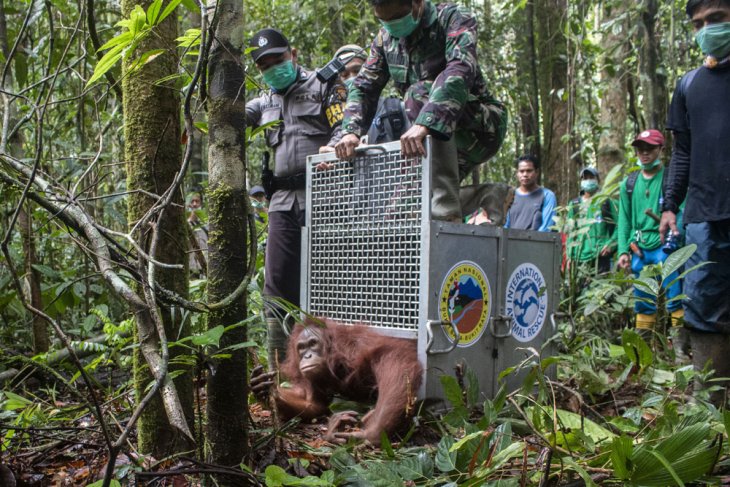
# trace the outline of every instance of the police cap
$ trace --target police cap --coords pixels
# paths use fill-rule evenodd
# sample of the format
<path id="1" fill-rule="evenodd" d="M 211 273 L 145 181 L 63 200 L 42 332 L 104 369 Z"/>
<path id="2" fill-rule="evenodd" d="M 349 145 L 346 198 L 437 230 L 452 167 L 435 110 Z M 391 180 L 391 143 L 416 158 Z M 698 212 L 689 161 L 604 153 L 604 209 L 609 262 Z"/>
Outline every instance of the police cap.
<path id="1" fill-rule="evenodd" d="M 257 48 L 250 52 L 255 63 L 263 56 L 273 54 L 280 54 L 289 50 L 290 46 L 286 37 L 278 30 L 271 28 L 267 28 L 259 31 L 252 37 L 249 46 Z"/>

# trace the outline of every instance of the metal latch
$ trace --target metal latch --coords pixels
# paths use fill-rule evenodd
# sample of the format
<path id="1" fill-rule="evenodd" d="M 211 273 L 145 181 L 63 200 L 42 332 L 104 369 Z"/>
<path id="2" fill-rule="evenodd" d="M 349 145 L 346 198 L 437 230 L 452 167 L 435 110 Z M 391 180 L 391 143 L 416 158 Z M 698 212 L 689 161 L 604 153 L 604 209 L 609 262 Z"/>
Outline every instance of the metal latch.
<path id="1" fill-rule="evenodd" d="M 426 349 L 426 353 L 432 355 L 449 353 L 456 348 L 460 340 L 460 334 L 457 327 L 454 323 L 437 320 L 428 320 L 426 323 L 427 340 Z M 442 327 L 451 326 L 455 338 L 449 348 L 435 350 L 431 350 L 434 341 L 433 326 L 436 325 Z"/>
<path id="2" fill-rule="evenodd" d="M 491 334 L 496 338 L 506 338 L 512 336 L 512 328 L 513 320 L 512 316 L 500 314 L 492 318 L 491 317 L 489 329 Z M 506 331 L 500 333 L 499 328 L 505 327 L 506 325 Z"/>

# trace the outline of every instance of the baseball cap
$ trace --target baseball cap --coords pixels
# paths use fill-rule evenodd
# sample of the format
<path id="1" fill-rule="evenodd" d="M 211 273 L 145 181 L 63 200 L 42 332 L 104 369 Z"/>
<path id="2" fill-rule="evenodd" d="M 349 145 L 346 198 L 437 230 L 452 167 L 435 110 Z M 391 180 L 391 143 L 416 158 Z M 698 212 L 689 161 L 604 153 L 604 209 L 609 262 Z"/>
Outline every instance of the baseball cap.
<path id="1" fill-rule="evenodd" d="M 584 178 L 585 174 L 589 174 L 593 175 L 596 179 L 600 179 L 598 170 L 592 167 L 586 167 L 582 168 L 579 174 L 580 179 Z"/>
<path id="2" fill-rule="evenodd" d="M 251 196 L 258 194 L 264 194 L 265 192 L 264 188 L 263 187 L 259 185 L 255 185 L 249 190 L 248 194 Z"/>
<path id="3" fill-rule="evenodd" d="M 634 140 L 631 145 L 635 147 L 638 142 L 643 142 L 652 145 L 657 146 L 664 145 L 665 141 L 663 134 L 659 131 L 655 129 L 649 129 L 642 132 L 638 134 Z"/>
<path id="4" fill-rule="evenodd" d="M 367 52 L 361 47 L 355 44 L 350 44 L 340 47 L 336 52 L 334 57 L 345 63 L 347 63 L 356 58 L 362 59 L 363 61 L 367 61 Z"/>
<path id="5" fill-rule="evenodd" d="M 286 37 L 278 30 L 271 28 L 267 28 L 259 31 L 252 37 L 249 46 L 257 48 L 250 52 L 255 63 L 263 56 L 273 54 L 280 54 L 289 50 L 290 46 Z"/>

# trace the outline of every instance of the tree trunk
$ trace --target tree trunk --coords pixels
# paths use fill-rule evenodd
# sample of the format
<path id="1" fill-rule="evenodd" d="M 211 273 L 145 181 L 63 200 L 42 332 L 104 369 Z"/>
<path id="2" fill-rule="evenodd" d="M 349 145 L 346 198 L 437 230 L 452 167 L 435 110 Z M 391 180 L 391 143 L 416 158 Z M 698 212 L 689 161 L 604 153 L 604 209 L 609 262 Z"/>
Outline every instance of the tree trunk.
<path id="1" fill-rule="evenodd" d="M 667 87 L 668 79 L 666 69 L 660 69 L 660 41 L 661 37 L 656 28 L 659 6 L 659 2 L 655 0 L 647 0 L 642 4 L 646 7 L 641 10 L 641 21 L 638 32 L 640 49 L 639 56 L 639 68 L 641 84 L 643 95 L 643 117 L 645 121 L 645 128 L 663 129 L 665 123 L 667 112 L 668 92 Z"/>
<path id="2" fill-rule="evenodd" d="M 242 67 L 244 44 L 242 3 L 238 0 L 220 0 L 218 4 L 219 21 L 208 64 L 209 80 L 209 142 L 208 161 L 209 183 L 209 241 L 208 294 L 210 302 L 215 302 L 231 294 L 243 280 L 246 274 L 247 222 L 245 179 L 245 164 L 244 73 Z M 222 465 L 237 465 L 248 449 L 247 410 L 247 379 L 246 354 L 244 350 L 234 350 L 229 358 L 219 360 L 207 381 L 207 439 L 212 463 Z M 239 323 L 246 318 L 247 310 L 245 293 L 228 307 L 210 314 L 208 322 L 209 328 Z M 246 341 L 246 327 L 240 326 L 225 332 L 220 343 L 221 348 Z"/>
<path id="3" fill-rule="evenodd" d="M 541 146 L 539 123 L 540 110 L 538 84 L 538 62 L 536 53 L 534 17 L 535 17 L 534 0 L 528 0 L 525 5 L 523 21 L 518 25 L 520 33 L 516 37 L 517 63 L 517 74 L 519 85 L 526 88 L 527 96 L 523 97 L 519 108 L 519 115 L 523 134 L 522 152 L 536 155 L 540 158 Z"/>
<path id="4" fill-rule="evenodd" d="M 32 225 L 32 219 L 30 211 L 31 204 L 26 202 L 26 207 L 22 209 L 19 214 L 18 222 L 23 244 L 23 251 L 25 258 L 25 279 L 28 291 L 26 297 L 34 308 L 41 310 L 43 309 L 40 274 L 33 266 L 37 263 L 34 235 Z M 49 335 L 45 320 L 39 316 L 31 314 L 33 345 L 33 351 L 35 354 L 47 352 L 49 348 Z"/>
<path id="5" fill-rule="evenodd" d="M 627 27 L 626 22 L 620 22 L 612 27 L 603 37 L 604 56 L 601 73 L 603 79 L 604 87 L 599 118 L 599 123 L 602 129 L 597 152 L 597 167 L 601 175 L 605 176 L 615 165 L 623 163 L 626 143 L 627 99 L 629 73 L 623 68 L 628 52 Z M 617 1 L 610 12 L 606 12 L 606 20 L 622 16 L 626 11 L 626 5 Z"/>
<path id="6" fill-rule="evenodd" d="M 542 62 L 538 74 L 543 133 L 543 142 L 541 150 L 543 185 L 554 191 L 560 204 L 565 204 L 575 191 L 578 177 L 578 164 L 571 157 L 570 140 L 571 132 L 567 92 L 568 64 L 567 60 L 569 55 L 565 33 L 567 18 L 567 0 L 536 0 L 536 19 L 538 23 L 537 30 L 539 36 L 537 48 L 538 57 Z"/>
<path id="7" fill-rule="evenodd" d="M 167 51 L 131 74 L 127 71 L 136 56 L 130 56 L 123 65 L 123 92 L 125 155 L 127 163 L 127 189 L 132 190 L 140 189 L 159 195 L 167 190 L 181 166 L 180 121 L 180 101 L 177 91 L 162 85 L 154 85 L 157 80 L 177 72 L 177 60 L 174 52 Z M 183 270 L 157 268 L 156 273 L 158 284 L 183 296 L 187 296 L 187 228 L 182 197 L 178 193 L 156 223 L 161 236 L 156 253 L 156 259 L 169 264 L 183 264 Z M 139 450 L 159 458 L 178 452 L 189 450 L 192 446 L 187 438 L 169 424 L 159 393 L 141 416 L 138 427 Z M 137 55 L 152 49 L 169 49 L 177 36 L 177 17 L 174 12 L 138 46 Z M 188 369 L 173 380 L 188 423 L 192 430 L 193 418 L 193 400 L 192 377 Z M 189 335 L 189 327 L 181 322 L 182 313 L 163 307 L 160 311 L 168 339 L 173 341 Z M 134 355 L 134 380 L 137 397 L 141 399 L 153 377 L 140 352 L 137 348 Z M 128 202 L 128 223 L 131 229 L 153 204 L 155 200 L 140 193 L 131 193 Z M 140 4 L 146 10 L 153 0 L 122 0 L 123 15 L 127 17 L 136 4 Z M 149 249 L 151 237 L 150 228 L 142 228 L 137 235 L 142 248 Z M 182 347 L 170 349 L 170 359 L 182 351 Z M 181 369 L 172 365 L 169 372 Z"/>

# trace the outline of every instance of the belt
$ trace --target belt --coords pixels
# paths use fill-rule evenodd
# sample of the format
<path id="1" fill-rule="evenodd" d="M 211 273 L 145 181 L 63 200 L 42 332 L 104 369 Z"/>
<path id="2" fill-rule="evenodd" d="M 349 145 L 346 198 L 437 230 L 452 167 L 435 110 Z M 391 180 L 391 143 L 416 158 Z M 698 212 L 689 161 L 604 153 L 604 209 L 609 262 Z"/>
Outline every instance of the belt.
<path id="1" fill-rule="evenodd" d="M 302 189 L 306 188 L 306 173 L 299 173 L 290 176 L 278 177 L 275 176 L 273 179 L 273 191 L 286 190 L 290 190 L 290 191 Z"/>

